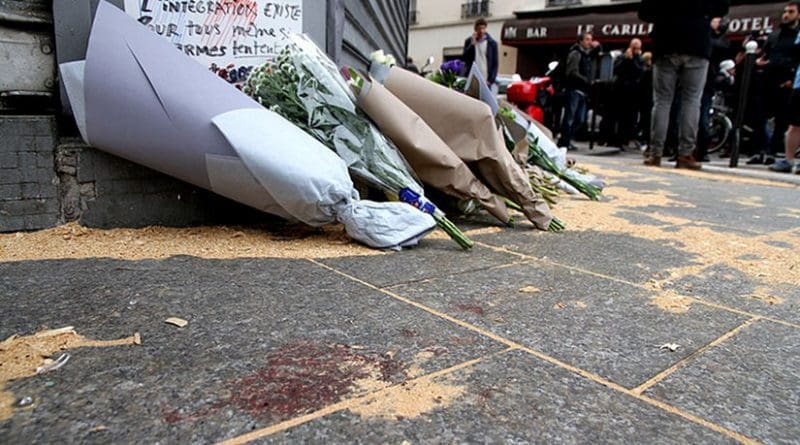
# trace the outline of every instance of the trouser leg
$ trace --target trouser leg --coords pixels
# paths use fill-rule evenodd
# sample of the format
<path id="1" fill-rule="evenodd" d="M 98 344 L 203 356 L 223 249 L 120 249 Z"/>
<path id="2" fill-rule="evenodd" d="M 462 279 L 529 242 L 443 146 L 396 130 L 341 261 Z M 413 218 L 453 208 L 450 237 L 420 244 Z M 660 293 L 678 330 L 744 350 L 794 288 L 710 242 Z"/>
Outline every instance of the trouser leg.
<path id="1" fill-rule="evenodd" d="M 674 57 L 662 57 L 654 63 L 653 71 L 653 88 L 654 104 L 652 112 L 651 133 L 651 142 L 647 151 L 649 156 L 662 156 L 669 123 L 669 115 L 675 92 L 676 83 L 678 78 L 678 67 L 674 62 Z"/>
<path id="2" fill-rule="evenodd" d="M 687 56 L 680 72 L 682 113 L 680 120 L 680 138 L 679 156 L 691 156 L 696 147 L 698 128 L 700 120 L 700 108 L 702 95 L 707 77 L 709 61 L 699 57 Z"/>

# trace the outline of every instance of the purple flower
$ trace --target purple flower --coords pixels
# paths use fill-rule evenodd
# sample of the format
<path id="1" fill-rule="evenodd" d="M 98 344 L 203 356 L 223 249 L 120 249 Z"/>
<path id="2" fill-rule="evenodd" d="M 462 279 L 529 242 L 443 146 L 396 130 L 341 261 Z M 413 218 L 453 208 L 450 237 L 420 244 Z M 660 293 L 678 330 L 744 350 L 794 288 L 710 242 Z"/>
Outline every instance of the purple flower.
<path id="1" fill-rule="evenodd" d="M 444 63 L 440 66 L 440 70 L 445 74 L 450 73 L 457 75 L 460 75 L 463 71 L 465 67 L 465 63 L 459 59 L 455 59 Z"/>

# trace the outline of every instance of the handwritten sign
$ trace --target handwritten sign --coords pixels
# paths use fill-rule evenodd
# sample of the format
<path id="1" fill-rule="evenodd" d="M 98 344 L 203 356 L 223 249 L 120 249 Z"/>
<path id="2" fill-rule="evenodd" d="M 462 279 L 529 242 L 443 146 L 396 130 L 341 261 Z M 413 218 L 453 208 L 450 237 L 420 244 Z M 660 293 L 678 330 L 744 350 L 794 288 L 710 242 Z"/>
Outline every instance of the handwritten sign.
<path id="1" fill-rule="evenodd" d="M 289 34 L 302 32 L 302 0 L 277 0 L 273 1 L 239 0 L 125 0 L 125 11 L 153 31 L 169 40 L 185 53 L 212 70 L 224 70 L 232 73 L 247 71 L 253 66 L 259 65 L 275 57 L 283 47 L 282 43 Z"/>

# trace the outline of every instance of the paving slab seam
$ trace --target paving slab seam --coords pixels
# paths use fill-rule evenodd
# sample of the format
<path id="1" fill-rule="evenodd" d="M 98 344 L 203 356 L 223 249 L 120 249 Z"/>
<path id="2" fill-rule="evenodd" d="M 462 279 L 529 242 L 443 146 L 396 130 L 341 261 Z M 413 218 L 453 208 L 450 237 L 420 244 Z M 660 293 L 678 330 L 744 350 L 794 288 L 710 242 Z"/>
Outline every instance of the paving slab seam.
<path id="1" fill-rule="evenodd" d="M 561 263 L 548 259 L 533 257 L 529 255 L 522 254 L 518 254 L 531 260 L 531 262 L 538 262 L 549 265 L 564 268 L 573 271 L 631 286 L 651 292 L 658 292 L 656 290 L 641 284 L 625 280 L 621 278 L 606 275 L 577 267 Z M 706 301 L 697 297 L 685 295 L 678 295 L 687 299 L 694 303 L 713 308 L 722 310 L 744 316 L 750 318 L 756 318 L 793 328 L 800 329 L 800 324 L 796 324 L 788 321 L 753 313 L 740 309 Z M 503 247 L 495 246 L 481 242 L 474 243 L 502 253 L 513 253 Z"/>
<path id="2" fill-rule="evenodd" d="M 417 308 L 469 330 L 476 332 L 508 347 L 518 349 L 522 346 L 512 341 L 488 331 L 458 319 L 443 312 L 436 310 L 393 292 L 370 283 L 312 259 L 308 259 L 308 261 L 316 265 L 369 288 L 380 292 L 390 297 Z"/>
<path id="3" fill-rule="evenodd" d="M 668 404 L 641 394 L 593 373 L 561 361 L 548 355 L 527 347 L 521 346 L 519 350 L 529 354 L 541 360 L 581 376 L 593 382 L 609 388 L 674 415 L 681 417 L 686 420 L 704 427 L 715 432 L 741 443 L 749 445 L 759 444 L 761 443 L 740 433 L 728 429 L 722 426 Z"/>
<path id="4" fill-rule="evenodd" d="M 447 274 L 433 277 L 426 278 L 421 280 L 414 280 L 392 284 L 381 288 L 383 289 L 390 289 L 405 286 L 412 284 L 421 284 L 437 280 L 438 279 L 453 277 L 466 274 L 496 270 L 522 265 L 533 262 L 529 259 L 521 261 L 516 261 L 499 265 L 481 267 L 464 271 L 455 272 L 451 274 Z"/>
<path id="5" fill-rule="evenodd" d="M 370 283 L 312 259 L 307 259 L 312 263 L 367 287 L 385 294 L 390 297 L 410 305 L 508 346 L 509 350 L 519 350 L 543 361 L 561 368 L 595 383 L 616 391 L 680 417 L 744 444 L 758 444 L 759 442 L 715 423 L 681 410 L 668 404 L 637 393 L 632 390 L 591 372 L 569 364 L 556 358 L 513 341 L 427 306 L 393 292 L 383 289 Z M 220 444 L 224 445 L 239 445 L 237 444 Z"/>
<path id="6" fill-rule="evenodd" d="M 762 320 L 760 317 L 750 319 L 706 345 L 698 349 L 688 356 L 658 374 L 632 390 L 633 393 L 640 395 L 646 391 L 664 380 L 673 374 L 687 366 L 696 359 L 710 350 L 729 340 L 757 322 Z"/>
<path id="7" fill-rule="evenodd" d="M 450 375 L 454 373 L 518 349 L 512 347 L 441 370 L 383 388 L 355 398 L 344 400 L 308 414 L 291 419 L 233 438 L 218 442 L 217 445 L 240 445 L 278 433 L 344 410 L 357 406 L 366 400 L 387 393 L 397 387 L 428 379 L 432 379 Z"/>

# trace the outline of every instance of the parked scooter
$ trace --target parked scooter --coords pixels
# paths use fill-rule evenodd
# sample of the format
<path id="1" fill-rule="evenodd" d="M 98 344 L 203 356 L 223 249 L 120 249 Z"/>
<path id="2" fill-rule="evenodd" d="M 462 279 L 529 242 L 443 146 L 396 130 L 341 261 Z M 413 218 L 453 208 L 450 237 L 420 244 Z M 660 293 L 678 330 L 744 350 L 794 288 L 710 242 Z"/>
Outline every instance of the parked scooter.
<path id="1" fill-rule="evenodd" d="M 532 118 L 537 121 L 544 124 L 546 111 L 552 106 L 552 99 L 555 94 L 555 90 L 552 84 L 552 78 L 549 76 L 559 67 L 559 62 L 551 62 L 548 66 L 548 70 L 544 77 L 535 77 L 528 81 L 517 82 L 509 85 L 507 93 L 508 101 L 512 103 L 525 112 Z"/>
<path id="2" fill-rule="evenodd" d="M 435 62 L 435 58 L 434 56 L 430 56 L 426 59 L 426 63 L 420 68 L 420 74 L 421 76 L 426 77 L 432 73 L 434 71 L 432 67 Z"/>

